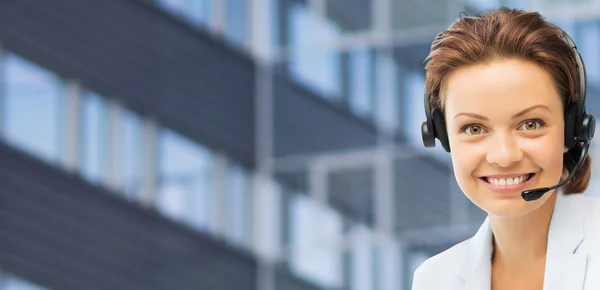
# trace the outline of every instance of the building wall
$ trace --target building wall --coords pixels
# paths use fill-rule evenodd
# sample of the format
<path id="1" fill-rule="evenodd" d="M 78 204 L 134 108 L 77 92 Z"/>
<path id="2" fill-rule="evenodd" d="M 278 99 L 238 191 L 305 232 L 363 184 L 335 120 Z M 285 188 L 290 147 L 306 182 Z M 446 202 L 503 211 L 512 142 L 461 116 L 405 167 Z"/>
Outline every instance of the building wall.
<path id="1" fill-rule="evenodd" d="M 145 209 L 121 196 L 92 185 L 77 176 L 66 173 L 0 143 L 0 181 L 3 185 L 0 194 L 0 265 L 14 273 L 53 289 L 254 289 L 257 263 L 253 255 L 248 252 L 227 247 L 223 242 Z"/>
<path id="2" fill-rule="evenodd" d="M 252 166 L 254 162 L 254 65 L 250 57 L 222 41 L 177 19 L 150 2 L 131 0 L 81 1 L 58 0 L 49 5 L 46 1 L 33 0 L 19 1 L 8 0 L 0 2 L 0 40 L 5 49 L 14 51 L 25 57 L 62 75 L 75 78 L 85 86 L 116 99 L 144 114 L 150 114 L 167 126 L 211 148 L 220 150 L 245 165 Z"/>

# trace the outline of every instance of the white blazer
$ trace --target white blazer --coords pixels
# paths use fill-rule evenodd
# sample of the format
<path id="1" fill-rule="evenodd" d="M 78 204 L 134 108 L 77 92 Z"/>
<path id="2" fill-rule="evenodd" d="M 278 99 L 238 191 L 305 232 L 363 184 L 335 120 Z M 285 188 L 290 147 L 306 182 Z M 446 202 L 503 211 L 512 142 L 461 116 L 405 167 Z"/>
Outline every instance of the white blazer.
<path id="1" fill-rule="evenodd" d="M 549 232 L 544 282 L 543 290 L 600 290 L 600 198 L 589 197 L 581 194 L 567 195 L 557 192 L 558 195 L 552 217 Z M 491 256 L 493 251 L 492 232 L 487 218 L 473 237 L 425 261 L 414 273 L 412 289 L 417 290 L 491 290 Z"/>

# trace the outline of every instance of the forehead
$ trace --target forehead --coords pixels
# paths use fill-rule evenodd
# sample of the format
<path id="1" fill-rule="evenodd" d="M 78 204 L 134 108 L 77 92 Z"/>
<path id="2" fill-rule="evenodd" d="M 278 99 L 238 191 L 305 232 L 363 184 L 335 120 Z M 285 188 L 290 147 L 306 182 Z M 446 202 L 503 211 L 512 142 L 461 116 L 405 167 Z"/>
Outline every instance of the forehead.
<path id="1" fill-rule="evenodd" d="M 511 59 L 498 60 L 488 63 L 475 65 L 458 69 L 449 76 L 446 83 L 445 110 L 447 114 L 456 114 L 464 111 L 477 112 L 503 116 L 526 107 L 541 104 L 551 107 L 561 106 L 561 100 L 551 74 L 539 66 L 530 62 Z"/>

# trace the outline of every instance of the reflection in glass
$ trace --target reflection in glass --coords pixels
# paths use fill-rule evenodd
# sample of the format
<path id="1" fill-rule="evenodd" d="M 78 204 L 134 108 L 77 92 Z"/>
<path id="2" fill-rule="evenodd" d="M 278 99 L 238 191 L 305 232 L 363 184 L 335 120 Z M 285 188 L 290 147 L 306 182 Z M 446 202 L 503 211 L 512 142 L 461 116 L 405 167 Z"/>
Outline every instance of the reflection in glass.
<path id="1" fill-rule="evenodd" d="M 374 262 L 373 251 L 369 241 L 370 232 L 369 228 L 365 225 L 360 224 L 353 227 L 350 235 L 356 237 L 352 248 L 350 251 L 350 272 L 351 280 L 350 289 L 355 290 L 367 290 L 372 289 L 375 282 L 372 271 L 369 270 L 374 268 Z"/>
<path id="2" fill-rule="evenodd" d="M 291 244 L 290 267 L 297 275 L 303 277 L 323 286 L 329 288 L 341 287 L 343 277 L 342 266 L 342 255 L 339 244 L 342 234 L 343 221 L 341 215 L 329 208 L 319 205 L 313 200 L 305 195 L 297 194 L 290 199 L 290 240 Z"/>
<path id="3" fill-rule="evenodd" d="M 194 23 L 203 25 L 211 21 L 212 0 L 157 0 L 157 3 L 166 9 L 176 14 L 180 15 Z"/>
<path id="4" fill-rule="evenodd" d="M 142 130 L 142 121 L 140 117 L 134 113 L 128 110 L 125 110 L 123 115 L 122 146 L 122 155 L 120 160 L 122 160 L 123 190 L 126 196 L 133 199 L 139 197 L 141 188 L 141 154 L 142 150 L 141 146 Z"/>
<path id="5" fill-rule="evenodd" d="M 349 91 L 350 105 L 354 112 L 358 114 L 367 116 L 373 114 L 373 98 L 372 100 L 374 84 L 373 83 L 373 56 L 369 50 L 365 48 L 358 48 L 350 52 L 350 89 Z"/>
<path id="6" fill-rule="evenodd" d="M 5 55 L 2 63 L 4 90 L 4 103 L 0 113 L 3 118 L 3 125 L 2 132 L 7 142 L 48 162 L 55 163 L 60 161 L 63 129 L 63 115 L 62 111 L 64 103 L 63 96 L 63 84 L 57 76 L 11 53 Z"/>
<path id="7" fill-rule="evenodd" d="M 80 167 L 83 174 L 89 181 L 96 183 L 105 180 L 107 170 L 105 160 L 107 160 L 107 125 L 107 106 L 105 100 L 100 96 L 92 92 L 88 92 L 83 95 L 81 106 L 81 118 L 82 122 L 80 136 L 81 136 Z"/>
<path id="8" fill-rule="evenodd" d="M 168 130 L 163 130 L 158 139 L 159 152 L 158 179 L 156 207 L 164 214 L 177 220 L 184 221 L 200 229 L 205 229 L 208 225 L 210 214 L 210 178 L 211 158 L 210 154 L 206 149 L 176 133 Z"/>
<path id="9" fill-rule="evenodd" d="M 578 31 L 576 39 L 574 39 L 585 64 L 586 74 L 589 82 L 596 82 L 600 81 L 600 57 L 598 54 L 598 49 L 600 46 L 600 31 L 597 20 L 589 22 L 581 23 Z"/>
<path id="10" fill-rule="evenodd" d="M 288 13 L 289 19 L 289 38 L 292 58 L 289 64 L 290 72 L 294 78 L 313 89 L 327 98 L 339 98 L 341 94 L 341 58 L 338 52 L 332 51 L 327 51 L 324 47 L 324 41 L 330 41 L 336 38 L 339 32 L 336 26 L 331 23 L 326 21 L 319 17 L 305 5 L 296 3 L 290 6 Z"/>
<path id="11" fill-rule="evenodd" d="M 241 45 L 246 42 L 247 32 L 246 30 L 249 25 L 248 17 L 249 13 L 250 6 L 248 4 L 248 0 L 226 0 L 227 17 L 226 34 L 229 39 L 235 43 Z"/>
<path id="12" fill-rule="evenodd" d="M 0 290 L 49 290 L 49 288 L 46 288 L 29 281 L 24 280 L 10 275 L 7 276 L 0 279 Z"/>
<path id="13" fill-rule="evenodd" d="M 225 229 L 227 237 L 233 242 L 240 245 L 245 243 L 247 238 L 246 232 L 249 225 L 246 224 L 249 214 L 247 210 L 247 206 L 249 197 L 247 178 L 246 174 L 242 168 L 238 166 L 233 166 L 228 169 L 226 207 L 226 229 Z"/>

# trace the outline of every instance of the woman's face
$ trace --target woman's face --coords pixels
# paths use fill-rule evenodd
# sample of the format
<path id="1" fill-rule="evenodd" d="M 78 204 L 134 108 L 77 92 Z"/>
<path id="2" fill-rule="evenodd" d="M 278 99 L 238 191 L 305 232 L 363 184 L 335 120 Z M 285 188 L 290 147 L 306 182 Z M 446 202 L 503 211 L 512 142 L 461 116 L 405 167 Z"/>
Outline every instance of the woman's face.
<path id="1" fill-rule="evenodd" d="M 552 186 L 559 182 L 563 171 L 564 131 L 563 106 L 551 75 L 540 67 L 532 63 L 509 59 L 462 68 L 453 72 L 448 78 L 444 109 L 455 176 L 461 189 L 471 201 L 492 216 L 505 217 L 516 217 L 533 211 L 538 208 L 552 196 L 549 192 L 536 201 L 527 202 L 522 199 L 521 192 L 527 189 Z"/>

